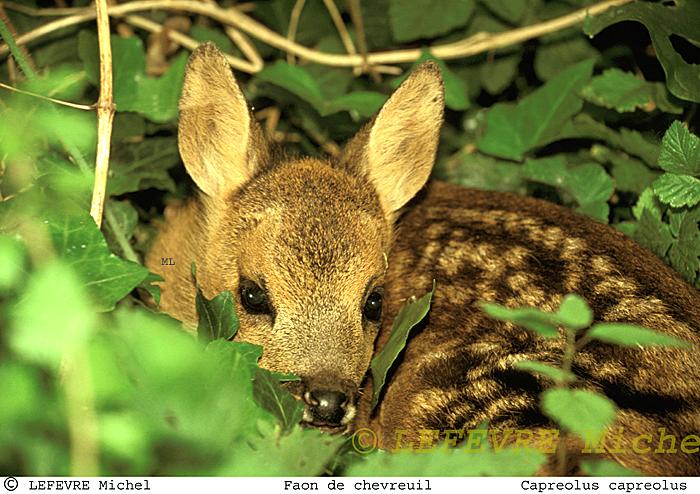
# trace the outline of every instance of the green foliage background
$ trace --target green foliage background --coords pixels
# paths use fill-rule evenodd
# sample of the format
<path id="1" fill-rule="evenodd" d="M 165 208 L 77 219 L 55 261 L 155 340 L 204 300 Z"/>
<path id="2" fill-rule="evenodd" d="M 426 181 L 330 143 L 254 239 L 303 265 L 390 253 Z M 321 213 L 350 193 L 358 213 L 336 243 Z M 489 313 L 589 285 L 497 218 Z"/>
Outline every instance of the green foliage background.
<path id="1" fill-rule="evenodd" d="M 180 164 L 176 143 L 177 104 L 188 51 L 113 19 L 114 93 L 116 108 L 104 226 L 100 232 L 88 214 L 96 138 L 94 113 L 54 104 L 31 96 L 0 89 L 0 381 L 6 388 L 0 398 L 0 471 L 9 474 L 108 474 L 315 475 L 323 473 L 382 474 L 529 475 L 544 459 L 539 452 L 496 450 L 468 456 L 442 448 L 430 455 L 376 453 L 363 460 L 345 441 L 296 426 L 300 406 L 281 390 L 278 382 L 291 377 L 267 374 L 256 367 L 260 348 L 216 340 L 204 346 L 181 331 L 178 322 L 143 307 L 143 293 L 158 296 L 153 276 L 140 264 L 166 201 L 186 198 L 193 190 Z M 438 60 L 445 82 L 447 113 L 434 176 L 466 186 L 531 195 L 558 202 L 622 230 L 666 260 L 692 285 L 700 288 L 700 142 L 696 135 L 700 94 L 700 4 L 691 0 L 669 2 L 637 1 L 527 42 L 456 60 Z M 414 64 L 400 64 L 403 75 L 354 75 L 352 69 L 288 60 L 286 54 L 252 39 L 266 64 L 256 75 L 236 74 L 252 107 L 277 140 L 294 152 L 314 155 L 334 150 L 374 114 Z M 428 47 L 478 33 L 507 31 L 563 15 L 594 2 L 583 0 L 362 0 L 365 39 L 370 51 L 423 48 L 421 60 L 433 58 Z M 96 101 L 99 56 L 92 22 L 58 30 L 27 46 L 31 58 L 18 57 L 20 69 L 5 56 L 0 59 L 0 81 L 39 95 L 86 104 Z M 295 41 L 325 52 L 344 53 L 341 41 L 322 0 L 308 0 L 302 11 Z M 206 17 L 167 11 L 142 12 L 156 22 L 177 24 L 196 41 L 212 41 L 229 54 L 242 56 L 221 25 Z M 204 342 L 237 331 L 230 295 L 211 301 L 199 297 L 197 305 L 210 323 L 199 325 Z M 250 16 L 285 36 L 294 0 L 255 1 Z M 17 33 L 28 32 L 49 20 L 6 6 L 8 18 Z M 352 37 L 358 39 L 346 2 L 337 2 Z M 50 1 L 25 0 L 29 7 L 53 7 Z M 2 38 L 12 38 L 3 22 Z"/>

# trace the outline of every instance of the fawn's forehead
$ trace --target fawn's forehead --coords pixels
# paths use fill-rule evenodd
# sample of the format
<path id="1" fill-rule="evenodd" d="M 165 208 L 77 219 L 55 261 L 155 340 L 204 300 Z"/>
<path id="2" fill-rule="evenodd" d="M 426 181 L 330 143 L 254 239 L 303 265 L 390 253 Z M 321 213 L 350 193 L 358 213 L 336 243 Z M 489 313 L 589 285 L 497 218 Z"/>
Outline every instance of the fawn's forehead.
<path id="1" fill-rule="evenodd" d="M 239 197 L 242 210 L 254 211 L 255 220 L 249 223 L 246 234 L 249 239 L 261 242 L 257 249 L 258 262 L 268 262 L 294 270 L 309 270 L 320 275 L 327 273 L 336 274 L 356 270 L 361 264 L 369 264 L 368 268 L 375 269 L 381 262 L 390 240 L 391 228 L 382 212 L 378 197 L 367 181 L 322 161 L 309 158 L 282 164 L 254 180 Z"/>

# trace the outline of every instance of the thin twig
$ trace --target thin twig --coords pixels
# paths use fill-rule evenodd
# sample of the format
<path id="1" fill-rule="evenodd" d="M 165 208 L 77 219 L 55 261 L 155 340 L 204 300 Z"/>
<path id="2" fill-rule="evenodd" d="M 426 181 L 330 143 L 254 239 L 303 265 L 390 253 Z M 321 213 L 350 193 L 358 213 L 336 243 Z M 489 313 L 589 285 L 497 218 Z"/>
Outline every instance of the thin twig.
<path id="1" fill-rule="evenodd" d="M 61 100 L 38 94 L 28 91 L 19 89 L 15 87 L 0 82 L 0 87 L 21 94 L 52 102 L 61 105 L 77 109 L 93 111 L 96 105 L 87 105 L 74 103 Z"/>
<path id="2" fill-rule="evenodd" d="M 35 71 L 29 61 L 29 59 L 17 43 L 10 27 L 1 16 L 0 19 L 0 37 L 5 41 L 7 50 L 11 51 L 13 57 L 26 77 L 30 79 L 34 78 Z"/>
<path id="3" fill-rule="evenodd" d="M 97 225 L 101 227 L 106 190 L 109 163 L 112 123 L 115 111 L 113 100 L 112 75 L 112 61 L 109 20 L 106 0 L 96 0 L 95 5 L 96 11 L 100 67 L 100 89 L 97 110 L 98 126 L 95 177 L 91 207 L 91 215 Z"/>
<path id="4" fill-rule="evenodd" d="M 361 6 L 359 0 L 348 0 L 347 4 L 351 19 L 355 28 L 358 50 L 366 63 L 368 50 L 364 27 L 364 23 Z M 381 78 L 375 69 L 370 65 L 365 63 L 364 67 L 356 67 L 352 70 L 355 75 L 359 75 L 362 71 L 366 70 L 375 83 L 381 83 Z"/>
<path id="5" fill-rule="evenodd" d="M 345 49 L 348 54 L 353 55 L 358 54 L 353 41 L 347 29 L 339 11 L 333 0 L 323 0 L 325 6 L 337 30 Z"/>
<path id="6" fill-rule="evenodd" d="M 366 61 L 361 55 L 333 54 L 311 49 L 291 41 L 238 10 L 227 10 L 216 6 L 190 0 L 138 0 L 108 8 L 109 15 L 118 17 L 135 12 L 156 9 L 185 11 L 209 17 L 224 24 L 233 26 L 269 45 L 312 62 L 330 66 L 347 67 L 382 64 L 412 63 L 422 55 L 423 50 L 419 48 L 367 53 Z M 427 47 L 431 54 L 441 59 L 452 59 L 466 57 L 516 44 L 579 24 L 589 16 L 597 15 L 611 8 L 629 3 L 635 0 L 605 0 L 595 4 L 584 7 L 569 14 L 543 22 L 499 33 L 479 33 L 455 42 Z M 56 30 L 96 18 L 94 10 L 72 9 L 75 14 L 49 23 L 22 35 L 17 38 L 17 44 L 25 44 L 40 38 Z M 5 45 L 0 45 L 0 55 L 7 53 L 10 49 Z"/>
<path id="7" fill-rule="evenodd" d="M 290 43 L 294 43 L 299 22 L 302 11 L 305 5 L 305 0 L 296 0 L 291 12 L 290 17 L 287 33 L 287 39 Z M 294 54 L 288 51 L 287 56 L 287 62 L 290 64 L 294 64 L 295 62 Z"/>
<path id="8" fill-rule="evenodd" d="M 63 371 L 62 375 L 65 392 L 69 432 L 71 444 L 70 456 L 71 462 L 71 475 L 83 477 L 88 476 L 95 476 L 99 474 L 99 450 L 97 442 L 98 430 L 97 419 L 94 407 L 94 395 L 90 378 L 90 369 L 86 348 L 78 348 L 70 358 L 63 358 L 62 363 Z"/>

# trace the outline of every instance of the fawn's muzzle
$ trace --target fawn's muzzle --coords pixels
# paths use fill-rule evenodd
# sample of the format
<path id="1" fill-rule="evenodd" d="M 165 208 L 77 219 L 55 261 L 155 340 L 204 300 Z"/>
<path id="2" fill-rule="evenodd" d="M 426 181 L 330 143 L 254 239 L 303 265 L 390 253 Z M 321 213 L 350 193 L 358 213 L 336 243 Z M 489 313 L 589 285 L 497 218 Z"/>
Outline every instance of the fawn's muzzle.
<path id="1" fill-rule="evenodd" d="M 345 393 L 341 391 L 323 389 L 321 390 L 308 391 L 304 396 L 306 405 L 307 405 L 314 424 L 336 426 L 340 425 L 347 412 L 348 399 Z"/>

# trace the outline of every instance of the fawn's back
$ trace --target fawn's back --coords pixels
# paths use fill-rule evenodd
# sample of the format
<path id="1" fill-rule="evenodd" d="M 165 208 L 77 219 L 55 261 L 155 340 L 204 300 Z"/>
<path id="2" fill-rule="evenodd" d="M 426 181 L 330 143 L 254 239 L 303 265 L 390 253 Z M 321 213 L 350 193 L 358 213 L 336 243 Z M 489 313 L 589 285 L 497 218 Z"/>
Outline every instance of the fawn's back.
<path id="1" fill-rule="evenodd" d="M 348 432 L 363 425 L 375 429 L 382 447 L 393 448 L 399 428 L 410 440 L 422 430 L 472 429 L 487 419 L 491 428 L 539 428 L 548 426 L 536 403 L 546 383 L 513 367 L 520 359 L 559 363 L 563 349 L 560 340 L 543 340 L 519 327 L 489 319 L 478 306 L 479 301 L 554 310 L 566 293 L 576 292 L 590 301 L 597 321 L 633 322 L 700 344 L 700 295 L 654 256 L 615 230 L 551 203 L 501 193 L 479 192 L 435 182 L 423 192 L 435 158 L 443 109 L 442 82 L 436 65 L 428 63 L 417 69 L 390 98 L 375 119 L 350 140 L 339 160 L 298 159 L 274 153 L 252 117 L 224 58 L 212 44 L 196 49 L 188 66 L 180 107 L 179 146 L 185 165 L 201 192 L 197 198 L 166 211 L 166 222 L 147 259 L 148 268 L 164 277 L 161 308 L 193 326 L 196 322 L 191 261 L 197 263 L 197 281 L 208 298 L 228 289 L 235 297 L 242 328 L 235 338 L 264 346 L 261 366 L 302 377 L 288 389 L 305 403 L 304 423 L 334 432 Z M 627 447 L 642 433 L 658 437 L 660 426 L 679 440 L 700 430 L 700 359 L 694 351 L 660 348 L 631 349 L 590 343 L 577 355 L 573 368 L 581 386 L 603 391 L 622 408 L 616 425 Z M 370 414 L 367 372 L 373 353 L 385 344 L 393 318 L 407 298 L 427 292 L 435 278 L 437 286 L 430 314 L 415 331 L 388 382 L 377 410 Z M 650 474 L 700 474 L 700 454 L 624 454 L 614 455 L 622 463 Z M 161 257 L 175 258 L 176 266 L 160 266 Z"/>

